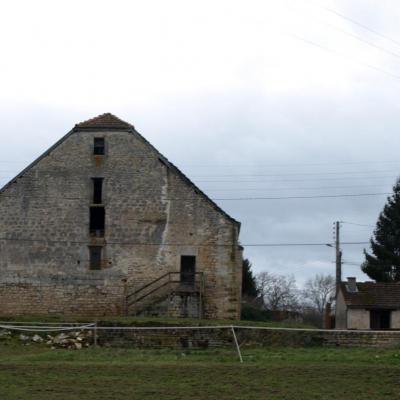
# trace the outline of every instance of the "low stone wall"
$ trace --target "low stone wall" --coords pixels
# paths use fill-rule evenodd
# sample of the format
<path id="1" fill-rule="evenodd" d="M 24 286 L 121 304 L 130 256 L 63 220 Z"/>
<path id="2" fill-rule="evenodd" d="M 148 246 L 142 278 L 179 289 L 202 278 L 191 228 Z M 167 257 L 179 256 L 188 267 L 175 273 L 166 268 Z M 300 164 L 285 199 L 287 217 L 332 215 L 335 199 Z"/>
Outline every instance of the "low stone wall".
<path id="1" fill-rule="evenodd" d="M 258 330 L 250 329 L 239 329 L 237 329 L 237 338 L 243 345 L 252 346 L 299 346 L 303 347 L 310 346 L 333 346 L 356 347 L 388 347 L 400 345 L 400 331 L 383 331 L 379 332 L 373 331 L 347 331 L 325 330 L 276 330 L 262 329 Z"/>
<path id="2" fill-rule="evenodd" d="M 239 344 L 243 347 L 268 347 L 272 346 L 281 347 L 335 346 L 352 347 L 394 347 L 400 345 L 400 331 L 364 332 L 355 331 L 313 330 L 289 330 L 267 329 L 249 329 L 237 327 L 235 331 Z M 149 348 L 194 348 L 229 347 L 234 345 L 233 332 L 228 328 L 181 329 L 155 330 L 129 330 L 123 329 L 103 330 L 99 329 L 99 343 L 107 346 Z"/>
<path id="3" fill-rule="evenodd" d="M 231 330 L 223 329 L 203 329 L 199 330 L 181 329 L 157 330 L 126 330 L 116 329 L 104 331 L 98 330 L 98 336 L 99 344 L 107 346 L 120 347 L 151 348 L 177 348 L 181 349 L 196 348 L 200 348 L 204 349 L 212 347 L 227 347 L 232 345 L 233 339 Z"/>

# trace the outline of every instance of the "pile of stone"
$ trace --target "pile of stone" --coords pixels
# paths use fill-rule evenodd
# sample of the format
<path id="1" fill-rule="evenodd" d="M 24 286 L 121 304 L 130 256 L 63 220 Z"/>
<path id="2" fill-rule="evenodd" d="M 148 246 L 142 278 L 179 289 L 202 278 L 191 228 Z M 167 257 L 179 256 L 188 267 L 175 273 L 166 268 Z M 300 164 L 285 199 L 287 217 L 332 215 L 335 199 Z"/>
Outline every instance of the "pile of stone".
<path id="1" fill-rule="evenodd" d="M 71 349 L 81 349 L 87 347 L 89 347 L 91 342 L 92 332 L 90 331 L 85 332 L 81 331 L 73 331 L 65 333 L 61 333 L 55 336 L 47 335 L 47 339 L 46 344 L 51 345 L 52 349 L 60 348 Z"/>
<path id="2" fill-rule="evenodd" d="M 12 335 L 11 331 L 5 329 L 1 329 L 0 332 L 0 340 L 9 339 L 10 339 Z"/>
<path id="3" fill-rule="evenodd" d="M 33 342 L 36 343 L 45 343 L 53 349 L 61 348 L 66 349 L 80 349 L 89 347 L 92 340 L 92 332 L 90 331 L 86 332 L 82 331 L 69 331 L 54 335 L 47 335 L 45 340 L 42 336 L 37 334 L 30 336 L 22 334 L 18 337 L 24 344 L 28 345 Z"/>

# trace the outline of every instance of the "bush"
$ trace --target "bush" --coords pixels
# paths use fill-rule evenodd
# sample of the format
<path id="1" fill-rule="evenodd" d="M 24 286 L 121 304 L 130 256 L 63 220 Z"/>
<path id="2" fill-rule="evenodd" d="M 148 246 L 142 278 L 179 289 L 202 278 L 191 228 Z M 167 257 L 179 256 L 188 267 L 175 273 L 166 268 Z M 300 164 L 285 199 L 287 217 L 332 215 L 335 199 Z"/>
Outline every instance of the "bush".
<path id="1" fill-rule="evenodd" d="M 253 305 L 247 304 L 243 304 L 241 310 L 241 319 L 243 320 L 256 321 L 271 321 L 272 317 L 270 311 L 264 310 L 261 309 Z"/>

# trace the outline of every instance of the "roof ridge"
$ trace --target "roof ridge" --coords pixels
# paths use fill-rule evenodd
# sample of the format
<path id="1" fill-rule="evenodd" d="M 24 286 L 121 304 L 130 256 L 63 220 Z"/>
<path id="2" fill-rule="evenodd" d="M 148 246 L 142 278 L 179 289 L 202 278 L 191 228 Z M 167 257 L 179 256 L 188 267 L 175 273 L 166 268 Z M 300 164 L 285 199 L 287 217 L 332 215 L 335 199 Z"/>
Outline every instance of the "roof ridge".
<path id="1" fill-rule="evenodd" d="M 76 124 L 74 127 L 75 130 L 86 129 L 100 128 L 117 129 L 121 128 L 124 129 L 133 127 L 133 125 L 121 119 L 110 112 L 106 112 L 97 116 L 81 122 Z"/>

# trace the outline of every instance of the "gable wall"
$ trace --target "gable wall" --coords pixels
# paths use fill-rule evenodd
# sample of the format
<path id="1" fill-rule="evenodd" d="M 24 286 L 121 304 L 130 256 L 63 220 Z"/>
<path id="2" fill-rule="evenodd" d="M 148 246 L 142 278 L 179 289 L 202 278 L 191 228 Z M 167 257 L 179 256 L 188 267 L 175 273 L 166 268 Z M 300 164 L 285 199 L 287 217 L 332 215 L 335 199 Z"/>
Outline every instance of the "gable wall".
<path id="1" fill-rule="evenodd" d="M 175 170 L 160 162 L 156 153 L 138 137 L 128 132 L 75 132 L 49 154 L 0 194 L 0 314 L 36 314 L 52 312 L 57 313 L 102 315 L 123 313 L 125 294 L 166 272 L 179 270 L 180 255 L 197 255 L 197 270 L 206 273 L 205 311 L 207 317 L 232 318 L 239 316 L 241 275 L 241 254 L 237 248 L 238 226 L 211 205 L 180 177 Z M 96 244 L 96 240 L 89 237 L 89 206 L 92 194 L 91 177 L 104 177 L 104 200 L 106 212 L 106 242 L 103 269 L 99 271 L 89 270 L 89 244 Z M 107 145 L 106 156 L 96 158 L 91 154 L 94 136 L 105 136 Z M 166 247 L 165 243 L 179 244 Z"/>

